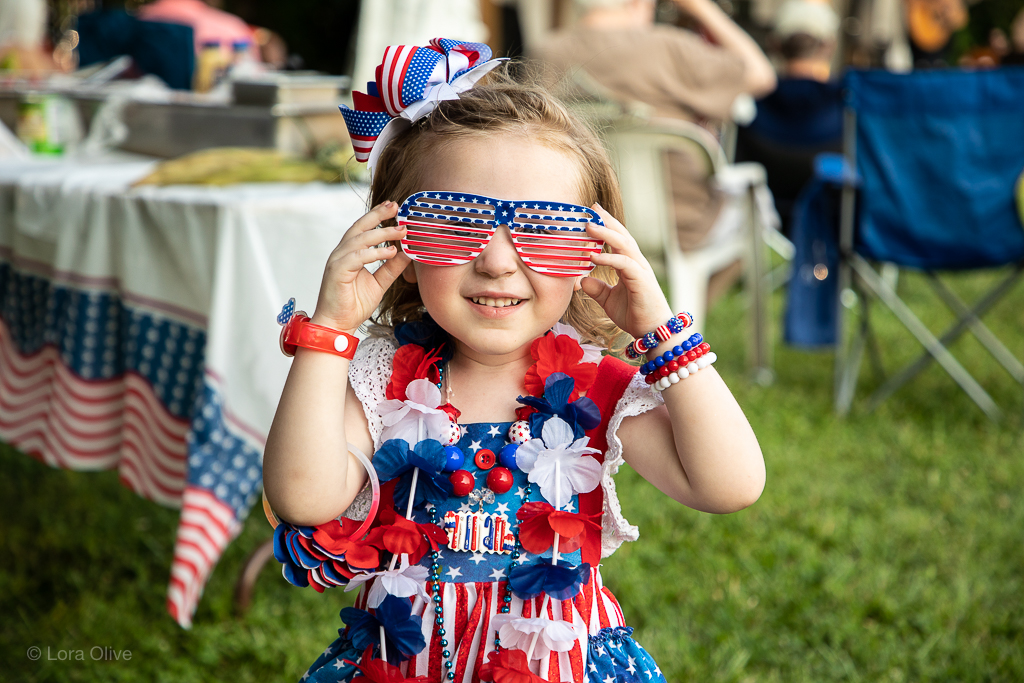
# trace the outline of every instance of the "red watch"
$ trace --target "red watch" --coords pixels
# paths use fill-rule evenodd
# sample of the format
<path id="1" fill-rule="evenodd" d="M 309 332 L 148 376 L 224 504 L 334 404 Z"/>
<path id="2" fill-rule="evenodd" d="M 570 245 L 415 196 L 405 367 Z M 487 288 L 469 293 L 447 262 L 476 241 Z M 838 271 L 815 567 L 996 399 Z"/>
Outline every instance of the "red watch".
<path id="1" fill-rule="evenodd" d="M 294 356 L 298 347 L 306 348 L 338 355 L 350 360 L 354 357 L 359 340 L 350 334 L 312 323 L 304 311 L 294 311 L 294 299 L 290 299 L 283 309 L 277 320 L 282 326 L 280 341 L 281 350 L 288 357 Z"/>

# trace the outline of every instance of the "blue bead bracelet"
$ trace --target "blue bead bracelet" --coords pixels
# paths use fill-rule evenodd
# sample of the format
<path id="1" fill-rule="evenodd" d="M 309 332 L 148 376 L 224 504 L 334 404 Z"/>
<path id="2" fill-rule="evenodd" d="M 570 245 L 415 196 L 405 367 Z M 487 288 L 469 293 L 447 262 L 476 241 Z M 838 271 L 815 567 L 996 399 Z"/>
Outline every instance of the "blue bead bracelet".
<path id="1" fill-rule="evenodd" d="M 640 366 L 639 372 L 645 376 L 663 366 L 667 363 L 677 359 L 703 342 L 703 337 L 699 333 L 695 333 L 687 340 L 654 359 L 646 362 Z"/>

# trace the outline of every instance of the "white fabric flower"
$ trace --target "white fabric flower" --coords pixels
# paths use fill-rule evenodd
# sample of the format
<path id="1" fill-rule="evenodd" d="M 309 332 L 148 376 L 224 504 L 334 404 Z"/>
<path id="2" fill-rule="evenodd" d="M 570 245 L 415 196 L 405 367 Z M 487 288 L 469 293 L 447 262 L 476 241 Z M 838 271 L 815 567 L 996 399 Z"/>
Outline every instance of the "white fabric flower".
<path id="1" fill-rule="evenodd" d="M 552 417 L 544 423 L 541 439 L 532 439 L 521 445 L 516 453 L 518 467 L 529 474 L 528 480 L 538 485 L 542 496 L 557 509 L 564 507 L 574 494 L 591 492 L 601 483 L 602 466 L 596 459 L 582 456 L 591 453 L 598 453 L 599 450 L 588 446 L 589 438 L 585 437 L 573 441 L 574 434 L 572 429 L 562 418 Z"/>
<path id="2" fill-rule="evenodd" d="M 502 647 L 521 650 L 530 654 L 531 659 L 546 659 L 551 652 L 569 652 L 574 644 L 582 639 L 582 635 L 575 631 L 571 624 L 563 621 L 556 621 L 545 618 L 536 618 L 514 617 L 509 614 L 499 614 L 492 618 L 492 627 L 498 631 Z M 530 653 L 531 644 L 534 650 Z"/>
<path id="3" fill-rule="evenodd" d="M 388 595 L 403 598 L 415 596 L 421 597 L 425 602 L 429 602 L 430 598 L 424 587 L 428 574 L 428 568 L 418 565 L 409 565 L 407 559 L 403 557 L 402 567 L 396 569 L 379 572 L 359 573 L 352 577 L 344 590 L 348 592 L 354 590 L 372 579 L 377 578 L 367 596 L 367 605 L 371 608 L 377 608 Z"/>
<path id="4" fill-rule="evenodd" d="M 582 343 L 581 337 L 576 329 L 570 325 L 558 322 L 551 329 L 555 335 L 564 335 L 569 336 L 577 341 L 580 345 L 583 351 L 583 356 L 580 361 L 582 363 L 590 363 L 599 364 L 602 359 L 601 347 L 595 345 Z"/>
<path id="5" fill-rule="evenodd" d="M 417 379 L 410 382 L 406 389 L 407 400 L 390 399 L 379 403 L 379 411 L 384 427 L 381 434 L 381 442 L 393 439 L 404 439 L 411 447 L 423 439 L 434 439 L 443 442 L 447 441 L 450 428 L 448 414 L 438 408 L 442 403 L 441 393 L 435 384 L 426 379 Z M 422 418 L 423 424 L 422 439 L 419 434 L 419 422 Z"/>

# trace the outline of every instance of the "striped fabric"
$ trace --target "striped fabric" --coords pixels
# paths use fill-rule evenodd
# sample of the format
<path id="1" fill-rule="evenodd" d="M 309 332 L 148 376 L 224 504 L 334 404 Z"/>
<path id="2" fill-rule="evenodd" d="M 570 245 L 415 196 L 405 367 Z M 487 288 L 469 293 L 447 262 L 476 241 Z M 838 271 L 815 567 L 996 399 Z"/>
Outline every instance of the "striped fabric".
<path id="1" fill-rule="evenodd" d="M 207 578 L 225 548 L 237 533 L 260 488 L 261 477 L 260 436 L 238 421 L 224 408 L 219 377 L 205 366 L 206 330 L 181 319 L 177 312 L 127 302 L 111 282 L 101 278 L 81 279 L 74 288 L 34 273 L 23 272 L 0 259 L 0 439 L 52 467 L 91 471 L 117 469 L 122 483 L 141 496 L 165 506 L 183 508 L 168 586 L 167 610 L 184 627 L 189 627 Z"/>
<path id="2" fill-rule="evenodd" d="M 187 465 L 185 438 L 188 422 L 173 416 L 161 405 L 144 379 L 134 374 L 126 374 L 114 379 L 86 381 L 62 364 L 57 349 L 47 346 L 35 355 L 23 355 L 13 343 L 8 326 L 0 318 L 0 438 L 50 466 L 89 471 L 118 468 L 122 482 L 138 494 L 168 506 L 178 506 L 184 488 Z"/>
<path id="3" fill-rule="evenodd" d="M 239 533 L 242 526 L 231 507 L 227 506 L 208 491 L 199 487 L 190 486 L 185 489 L 182 499 L 182 512 L 177 534 L 167 599 L 167 610 L 184 627 L 190 627 L 193 615 L 210 572 L 225 548 Z"/>
<path id="4" fill-rule="evenodd" d="M 495 634 L 489 623 L 500 610 L 499 596 L 503 595 L 505 582 L 481 582 L 477 583 L 445 583 L 442 591 L 445 619 L 445 628 L 453 643 L 462 642 L 470 647 L 455 652 L 455 681 L 476 681 L 473 671 L 478 670 L 492 650 Z M 598 568 L 592 568 L 590 580 L 572 601 L 549 601 L 547 617 L 566 621 L 593 636 L 603 628 L 625 626 L 621 610 L 613 595 L 603 587 Z M 408 664 L 407 675 L 425 675 L 438 681 L 442 665 L 440 639 L 434 636 L 433 603 L 421 603 L 413 612 L 424 616 L 424 635 L 428 646 Z M 542 663 L 540 675 L 551 681 L 581 681 L 586 666 L 585 653 L 578 644 L 568 653 L 552 653 L 547 661 Z M 543 601 L 541 597 L 526 601 L 513 597 L 509 613 L 515 616 L 537 617 Z"/>

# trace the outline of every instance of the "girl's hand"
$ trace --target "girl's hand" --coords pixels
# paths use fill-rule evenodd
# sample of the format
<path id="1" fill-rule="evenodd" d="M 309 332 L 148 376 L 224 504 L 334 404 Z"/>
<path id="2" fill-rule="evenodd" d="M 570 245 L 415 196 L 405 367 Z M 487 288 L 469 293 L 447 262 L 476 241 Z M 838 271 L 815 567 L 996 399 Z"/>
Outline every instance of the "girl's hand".
<path id="1" fill-rule="evenodd" d="M 593 277 L 584 277 L 581 282 L 582 290 L 601 305 L 610 319 L 621 329 L 635 337 L 639 337 L 664 324 L 673 314 L 652 268 L 641 252 L 635 240 L 621 223 L 596 203 L 592 208 L 600 215 L 605 225 L 601 226 L 590 225 L 587 229 L 588 235 L 605 241 L 611 252 L 591 255 L 594 265 L 612 267 L 618 272 L 619 282 L 613 286 Z"/>
<path id="2" fill-rule="evenodd" d="M 397 216 L 398 204 L 390 201 L 375 207 L 353 224 L 330 255 L 325 269 L 316 309 L 310 322 L 352 333 L 370 317 L 379 304 L 384 293 L 410 262 L 409 258 L 395 246 L 375 247 L 383 242 L 400 240 L 405 235 L 405 228 L 397 226 L 376 229 L 380 223 Z M 364 266 L 378 260 L 385 261 L 374 273 L 369 272 Z"/>

